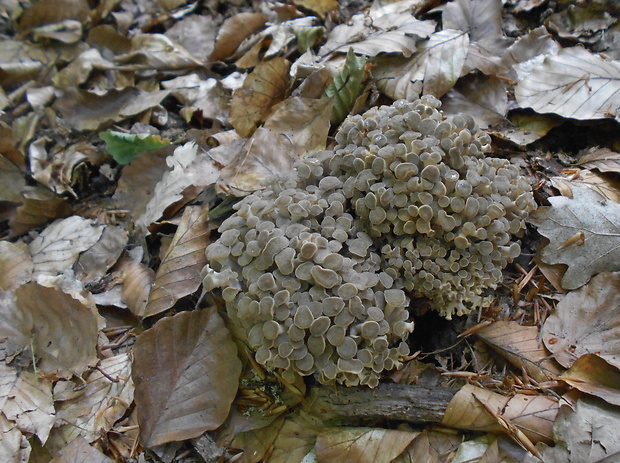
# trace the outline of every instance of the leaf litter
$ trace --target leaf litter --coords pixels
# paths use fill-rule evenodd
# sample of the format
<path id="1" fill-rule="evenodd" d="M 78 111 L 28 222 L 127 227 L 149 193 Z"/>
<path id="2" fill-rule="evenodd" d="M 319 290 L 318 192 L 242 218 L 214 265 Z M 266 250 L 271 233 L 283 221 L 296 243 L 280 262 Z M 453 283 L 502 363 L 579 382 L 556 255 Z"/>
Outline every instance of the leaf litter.
<path id="1" fill-rule="evenodd" d="M 453 0 L 438 8 L 417 0 L 365 3 L 358 9 L 329 0 L 307 0 L 281 4 L 211 6 L 174 1 L 91 4 L 58 0 L 24 5 L 7 1 L 0 66 L 0 221 L 4 235 L 0 245 L 0 320 L 2 461 L 131 461 L 151 450 L 168 462 L 178 450 L 179 442 L 206 432 L 224 460 L 285 462 L 339 459 L 383 461 L 524 461 L 539 452 L 531 443 L 556 441 L 555 449 L 540 447 L 544 461 L 586 461 L 585 453 L 614 459 L 617 441 L 595 422 L 612 423 L 618 406 L 616 308 L 618 170 L 618 94 L 617 9 L 595 2 L 576 6 L 558 1 L 541 17 L 537 0 Z M 424 365 L 437 380 L 431 384 L 419 369 L 396 378 L 415 391 L 429 383 L 431 397 L 439 386 L 451 388 L 453 398 L 440 403 L 445 425 L 485 433 L 472 438 L 432 431 L 423 425 L 396 430 L 390 411 L 381 411 L 386 428 L 352 417 L 350 423 L 335 423 L 312 408 L 301 380 L 292 385 L 254 365 L 234 329 L 218 313 L 220 295 L 200 293 L 205 249 L 235 199 L 266 186 L 272 174 L 290 171 L 300 158 L 329 147 L 336 127 L 347 115 L 396 98 L 414 99 L 425 93 L 441 98 L 446 114 L 470 113 L 493 138 L 495 153 L 518 161 L 536 189 L 541 207 L 530 223 L 548 240 L 531 268 L 537 236 L 533 228 L 523 238 L 524 254 L 506 274 L 492 307 L 463 323 L 479 340 L 465 347 L 417 345 L 409 365 Z M 502 432 L 516 443 L 511 445 L 487 432 Z M 350 387 L 340 392 L 354 401 L 358 390 Z M 480 339 L 493 348 L 493 355 L 481 348 Z"/>

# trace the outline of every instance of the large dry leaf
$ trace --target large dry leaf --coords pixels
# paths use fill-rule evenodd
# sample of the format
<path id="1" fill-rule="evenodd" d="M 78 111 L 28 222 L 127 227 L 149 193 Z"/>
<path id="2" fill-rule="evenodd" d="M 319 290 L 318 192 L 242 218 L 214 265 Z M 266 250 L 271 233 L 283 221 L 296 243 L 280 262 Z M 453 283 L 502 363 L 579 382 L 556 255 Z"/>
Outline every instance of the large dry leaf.
<path id="1" fill-rule="evenodd" d="M 131 358 L 129 354 L 120 354 L 101 361 L 97 367 L 87 378 L 84 387 L 77 387 L 74 381 L 59 381 L 54 388 L 54 398 L 57 410 L 57 426 L 61 426 L 61 431 L 67 440 L 71 440 L 79 435 L 89 442 L 93 442 L 100 437 L 102 432 L 108 432 L 114 425 L 126 412 L 133 400 L 134 388 L 131 376 Z"/>
<path id="2" fill-rule="evenodd" d="M 541 452 L 545 463 L 611 463 L 620 461 L 620 435 L 618 431 L 620 427 L 620 412 L 617 407 L 611 407 L 599 400 L 581 399 L 574 405 L 574 411 L 568 406 L 562 408 L 553 429 L 554 433 L 555 447 L 544 448 Z M 540 461 L 531 459 L 528 463 L 535 461 Z"/>
<path id="3" fill-rule="evenodd" d="M 419 44 L 417 53 L 407 59 L 397 58 L 387 55 L 376 59 L 377 66 L 372 73 L 382 92 L 394 99 L 413 99 L 418 97 L 420 93 L 429 94 L 440 97 L 450 90 L 460 76 L 467 54 L 467 49 L 469 42 L 468 34 L 457 30 L 447 29 L 432 34 L 428 40 Z"/>
<path id="4" fill-rule="evenodd" d="M 215 49 L 209 58 L 213 61 L 221 60 L 231 55 L 243 41 L 247 37 L 263 27 L 267 19 L 262 13 L 252 13 L 247 12 L 240 13 L 227 19 L 220 28 L 215 43 Z"/>
<path id="5" fill-rule="evenodd" d="M 177 300 L 196 291 L 201 283 L 201 270 L 207 262 L 205 250 L 209 242 L 209 228 L 208 224 L 209 210 L 208 205 L 186 207 L 180 223 L 157 272 L 154 284 L 151 291 L 144 315 L 146 317 L 160 313 L 172 307 Z"/>
<path id="6" fill-rule="evenodd" d="M 516 80 L 518 76 L 513 66 L 519 63 L 524 62 L 541 55 L 550 55 L 555 54 L 560 50 L 560 46 L 552 37 L 544 26 L 541 26 L 520 37 L 517 41 L 508 48 L 502 59 L 502 63 L 505 67 L 504 75 L 511 79 Z"/>
<path id="7" fill-rule="evenodd" d="M 602 172 L 613 172 L 620 173 L 620 153 L 611 150 L 607 148 L 597 148 L 592 149 L 586 154 L 579 159 L 578 165 L 587 169 L 596 169 Z"/>
<path id="8" fill-rule="evenodd" d="M 457 81 L 456 86 L 447 93 L 442 100 L 442 111 L 446 114 L 468 113 L 472 115 L 481 128 L 486 128 L 504 122 L 508 107 L 508 101 L 505 83 L 496 77 L 471 74 Z"/>
<path id="9" fill-rule="evenodd" d="M 327 139 L 332 102 L 326 98 L 318 100 L 296 97 L 286 100 L 278 105 L 263 127 L 259 128 L 239 152 L 222 171 L 222 178 L 235 194 L 243 195 L 261 188 L 267 180 L 275 175 L 280 175 L 292 170 L 296 162 L 313 151 L 324 149 Z"/>
<path id="10" fill-rule="evenodd" d="M 477 333 L 479 337 L 519 369 L 524 368 L 531 377 L 540 382 L 549 381 L 561 373 L 559 365 L 549 359 L 549 352 L 541 345 L 538 328 L 534 326 L 522 326 L 515 322 L 498 321 L 486 327 Z"/>
<path id="11" fill-rule="evenodd" d="M 471 431 L 504 432 L 505 430 L 480 402 L 482 402 L 519 428 L 533 442 L 550 442 L 552 437 L 552 429 L 559 407 L 557 399 L 551 397 L 516 394 L 510 397 L 506 397 L 486 389 L 479 388 L 468 384 L 459 390 L 450 402 L 446 410 L 442 423 L 443 425 Z"/>
<path id="12" fill-rule="evenodd" d="M 224 88 L 219 80 L 212 78 L 203 79 L 197 74 L 184 75 L 161 83 L 164 88 L 172 90 L 172 95 L 185 106 L 180 112 L 184 117 L 186 121 L 190 120 L 194 111 L 198 110 L 202 112 L 202 118 L 215 119 L 223 123 L 228 121 L 230 92 Z"/>
<path id="13" fill-rule="evenodd" d="M 420 38 L 428 37 L 435 30 L 435 23 L 431 21 L 421 21 L 417 19 L 407 11 L 383 14 L 382 8 L 376 8 L 371 12 L 370 17 L 362 14 L 355 15 L 347 23 L 336 26 L 331 32 L 327 41 L 319 50 L 319 56 L 326 57 L 334 53 L 347 53 L 350 47 L 356 53 L 372 57 L 382 53 L 398 53 L 408 57 L 416 50 L 416 44 Z"/>
<path id="14" fill-rule="evenodd" d="M 5 337 L 21 347 L 29 349 L 38 360 L 37 369 L 40 374 L 65 378 L 81 374 L 97 362 L 96 349 L 98 334 L 97 320 L 91 309 L 67 294 L 56 289 L 43 287 L 35 283 L 29 283 L 19 287 L 13 292 L 0 292 L 0 338 Z"/>
<path id="15" fill-rule="evenodd" d="M 72 216 L 66 219 L 58 220 L 51 224 L 36 238 L 30 243 L 29 248 L 34 266 L 33 278 L 43 275 L 55 275 L 63 272 L 72 266 L 77 260 L 80 254 L 93 246 L 100 238 L 104 230 L 104 225 L 95 225 L 94 221 L 77 216 Z"/>
<path id="16" fill-rule="evenodd" d="M 585 354 L 577 359 L 568 370 L 559 377 L 570 385 L 581 391 L 601 398 L 613 405 L 620 406 L 620 369 L 610 364 L 599 356 L 594 354 Z"/>
<path id="17" fill-rule="evenodd" d="M 39 378 L 37 374 L 29 371 L 22 371 L 16 379 L 11 388 L 7 393 L 6 401 L 1 410 L 4 416 L 15 423 L 22 433 L 36 435 L 41 443 L 45 443 L 56 420 L 52 392 L 52 382 L 43 378 Z"/>
<path id="18" fill-rule="evenodd" d="M 395 458 L 402 453 L 418 434 L 413 432 L 373 428 L 326 428 L 324 432 L 318 435 L 316 445 L 317 461 L 344 461 L 354 463 L 389 463 Z"/>
<path id="19" fill-rule="evenodd" d="M 605 198 L 591 189 L 577 184 L 572 184 L 573 199 L 563 196 L 549 198 L 550 206 L 541 207 L 532 213 L 529 220 L 537 227 L 540 233 L 551 241 L 542 251 L 541 256 L 543 261 L 549 264 L 565 263 L 569 266 L 562 280 L 562 286 L 569 290 L 578 288 L 588 282 L 592 276 L 604 271 L 620 271 L 620 205 Z"/>
<path id="20" fill-rule="evenodd" d="M 176 148 L 173 155 L 165 159 L 169 169 L 163 175 L 151 195 L 143 213 L 136 220 L 136 225 L 145 230 L 154 222 L 160 219 L 168 207 L 184 199 L 184 192 L 189 186 L 200 190 L 204 187 L 215 183 L 220 175 L 219 169 L 209 154 L 193 143 L 190 142 Z"/>
<path id="21" fill-rule="evenodd" d="M 115 61 L 120 64 L 121 70 L 141 70 L 148 69 L 167 70 L 190 69 L 199 67 L 203 64 L 189 52 L 169 38 L 162 34 L 139 34 L 131 39 L 131 46 L 132 50 L 128 53 L 116 57 Z"/>
<path id="22" fill-rule="evenodd" d="M 22 174 L 18 167 L 16 166 L 5 157 L 0 155 L 0 201 L 4 201 L 17 203 L 21 203 L 21 192 L 26 183 Z"/>
<path id="23" fill-rule="evenodd" d="M 121 227 L 115 226 L 106 226 L 103 231 L 98 241 L 91 247 L 80 255 L 73 267 L 76 275 L 79 279 L 85 282 L 89 282 L 104 276 L 109 268 L 115 264 L 123 251 L 128 241 L 128 234 L 126 230 Z"/>
<path id="24" fill-rule="evenodd" d="M 19 236 L 47 222 L 48 220 L 69 215 L 71 209 L 67 201 L 46 188 L 42 187 L 26 186 L 22 194 L 23 202 L 9 222 L 12 237 Z"/>
<path id="25" fill-rule="evenodd" d="M 568 293 L 558 304 L 556 312 L 550 315 L 545 322 L 542 329 L 542 334 L 545 345 L 554 355 L 555 359 L 565 367 L 569 367 L 577 358 L 589 353 L 595 353 L 616 367 L 620 367 L 620 305 L 620 273 L 602 273 L 593 278 L 587 285 L 575 291 Z"/>
<path id="26" fill-rule="evenodd" d="M 485 40 L 499 38 L 503 37 L 502 24 L 502 4 L 501 0 L 456 0 L 446 4 L 442 16 L 443 25 L 444 29 L 454 29 L 468 32 L 472 42 L 479 42 Z"/>
<path id="27" fill-rule="evenodd" d="M 122 259 L 119 263 L 119 269 L 123 275 L 123 286 L 121 294 L 121 300 L 125 304 L 134 315 L 143 318 L 151 289 L 155 279 L 155 272 L 151 269 L 141 263 L 132 261 L 129 257 Z"/>
<path id="28" fill-rule="evenodd" d="M 427 428 L 416 437 L 401 456 L 394 460 L 394 463 L 412 463 L 416 462 L 433 463 L 442 463 L 445 461 L 444 457 L 449 455 L 457 449 L 462 440 L 461 436 L 459 436 L 453 433 L 437 431 L 432 431 Z"/>
<path id="29" fill-rule="evenodd" d="M 128 87 L 121 90 L 111 90 L 103 96 L 76 89 L 68 89 L 63 96 L 56 101 L 54 108 L 58 110 L 62 116 L 59 122 L 77 131 L 97 130 L 100 126 L 120 121 L 129 117 L 134 116 L 161 103 L 164 98 L 170 94 L 169 90 L 156 91 L 151 93 L 135 88 Z"/>
<path id="30" fill-rule="evenodd" d="M 233 94 L 230 111 L 230 122 L 237 132 L 243 137 L 249 137 L 272 111 L 273 106 L 284 99 L 290 83 L 289 72 L 291 63 L 283 58 L 276 58 L 261 62 L 246 78 L 242 87 L 236 90 Z"/>
<path id="31" fill-rule="evenodd" d="M 230 416 L 226 422 L 218 431 L 218 440 L 221 445 L 225 445 L 229 448 L 242 450 L 240 463 L 256 463 L 260 462 L 269 450 L 273 442 L 279 434 L 285 420 L 283 416 L 274 417 L 272 422 L 265 426 L 246 430 L 244 426 L 239 426 L 231 423 Z M 240 422 L 244 417 L 238 417 L 240 413 L 233 410 L 230 411 L 234 421 Z M 265 421 L 268 417 L 261 417 L 257 416 L 255 421 Z M 230 442 L 229 431 L 234 437 Z M 249 422 L 254 417 L 247 417 Z M 224 433 L 220 434 L 223 429 Z"/>
<path id="32" fill-rule="evenodd" d="M 113 461 L 98 450 L 93 447 L 84 439 L 78 436 L 78 437 L 71 441 L 71 443 L 59 451 L 57 457 L 50 461 L 50 463 L 113 463 Z"/>
<path id="33" fill-rule="evenodd" d="M 7 290 L 14 289 L 30 280 L 33 270 L 33 265 L 29 250 L 27 245 L 21 241 L 14 243 L 6 241 L 0 241 L 0 290 Z"/>
<path id="34" fill-rule="evenodd" d="M 282 426 L 278 435 L 273 443 L 273 449 L 269 463 L 300 463 L 313 448 L 316 442 L 317 436 L 324 428 L 322 421 L 319 419 L 300 410 L 295 413 L 287 417 Z"/>
<path id="35" fill-rule="evenodd" d="M 580 47 L 561 49 L 557 54 L 548 56 L 541 61 L 537 58 L 514 66 L 520 76 L 514 93 L 519 107 L 529 107 L 540 113 L 555 113 L 564 117 L 582 120 L 619 117 L 620 103 L 620 63 L 595 55 Z"/>
<path id="36" fill-rule="evenodd" d="M 174 441 L 180 441 L 199 436 L 203 432 L 217 428 L 224 422 L 236 393 L 242 364 L 237 356 L 237 348 L 221 318 L 213 308 L 182 313 L 160 321 L 152 328 L 139 336 L 134 347 L 133 377 L 135 384 L 135 398 L 138 409 L 141 439 L 146 448 Z"/>
<path id="37" fill-rule="evenodd" d="M 26 437 L 18 428 L 14 423 L 6 419 L 3 414 L 0 413 L 0 435 L 3 437 L 0 440 L 0 461 L 8 463 L 28 463 L 31 451 L 31 447 Z"/>

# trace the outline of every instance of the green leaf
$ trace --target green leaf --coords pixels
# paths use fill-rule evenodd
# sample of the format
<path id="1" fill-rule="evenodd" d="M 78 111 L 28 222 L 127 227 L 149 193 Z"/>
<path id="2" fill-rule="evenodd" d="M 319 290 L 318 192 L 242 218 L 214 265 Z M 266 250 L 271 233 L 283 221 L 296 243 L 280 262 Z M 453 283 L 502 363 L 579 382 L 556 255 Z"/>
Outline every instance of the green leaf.
<path id="1" fill-rule="evenodd" d="M 334 98 L 334 104 L 330 121 L 334 124 L 338 124 L 344 120 L 353 107 L 357 99 L 362 94 L 362 83 L 365 74 L 366 58 L 362 56 L 357 57 L 350 47 L 343 68 L 339 73 L 325 91 L 323 96 Z"/>
<path id="2" fill-rule="evenodd" d="M 143 152 L 156 150 L 163 147 L 170 145 L 170 140 L 157 135 L 141 134 L 130 134 L 109 130 L 100 134 L 100 138 L 105 142 L 108 153 L 120 164 L 124 165 L 128 164 L 139 154 Z"/>

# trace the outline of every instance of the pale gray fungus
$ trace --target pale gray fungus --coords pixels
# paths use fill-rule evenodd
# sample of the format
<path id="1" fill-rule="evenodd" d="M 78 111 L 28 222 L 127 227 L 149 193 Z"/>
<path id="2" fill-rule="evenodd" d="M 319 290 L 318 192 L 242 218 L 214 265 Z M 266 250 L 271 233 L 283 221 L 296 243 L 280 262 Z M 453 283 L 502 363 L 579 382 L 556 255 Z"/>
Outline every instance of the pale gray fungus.
<path id="1" fill-rule="evenodd" d="M 238 210 L 220 226 L 221 237 L 206 249 L 210 265 L 204 280 L 206 290 L 221 288 L 230 319 L 243 330 L 259 364 L 280 370 L 284 378 L 293 381 L 295 374 L 306 375 L 315 374 L 320 382 L 376 386 L 383 371 L 400 367 L 409 350 L 405 341 L 414 328 L 407 310 L 411 297 L 426 297 L 443 316 L 460 315 L 487 304 L 483 291 L 497 286 L 502 276 L 501 270 L 520 254 L 520 245 L 511 238 L 522 233 L 525 218 L 535 207 L 530 186 L 509 161 L 486 156 L 490 151 L 490 137 L 479 129 L 470 115 L 445 116 L 438 110 L 440 102 L 431 96 L 412 102 L 400 100 L 389 106 L 380 106 L 345 120 L 336 136 L 337 146 L 300 162 L 295 177 L 276 178 L 267 189 L 248 195 L 234 207 Z"/>

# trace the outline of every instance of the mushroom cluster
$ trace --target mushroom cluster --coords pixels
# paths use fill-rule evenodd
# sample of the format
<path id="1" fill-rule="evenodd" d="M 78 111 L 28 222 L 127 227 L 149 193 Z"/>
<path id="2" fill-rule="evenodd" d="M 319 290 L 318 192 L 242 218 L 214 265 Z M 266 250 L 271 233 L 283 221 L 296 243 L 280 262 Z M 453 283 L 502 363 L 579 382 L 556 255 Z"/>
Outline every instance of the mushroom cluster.
<path id="1" fill-rule="evenodd" d="M 398 368 L 409 351 L 406 340 L 413 327 L 407 309 L 410 297 L 425 297 L 447 318 L 484 305 L 483 291 L 500 283 L 504 266 L 520 254 L 520 245 L 511 238 L 521 234 L 527 214 L 536 207 L 528 183 L 508 160 L 484 156 L 490 149 L 490 139 L 468 115 L 445 117 L 438 109 L 440 103 L 434 96 L 411 102 L 401 100 L 346 119 L 336 136 L 337 147 L 307 158 L 298 165 L 294 177 L 274 179 L 270 187 L 247 196 L 234 207 L 238 210 L 219 227 L 221 237 L 206 249 L 210 265 L 204 281 L 207 291 L 220 286 L 229 316 L 243 330 L 259 364 L 281 370 L 285 379 L 294 380 L 294 374 L 308 375 L 316 372 L 319 382 L 377 386 L 381 371 Z"/>

